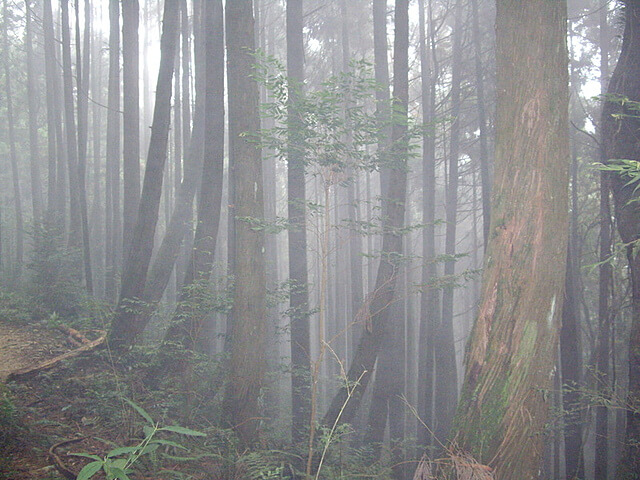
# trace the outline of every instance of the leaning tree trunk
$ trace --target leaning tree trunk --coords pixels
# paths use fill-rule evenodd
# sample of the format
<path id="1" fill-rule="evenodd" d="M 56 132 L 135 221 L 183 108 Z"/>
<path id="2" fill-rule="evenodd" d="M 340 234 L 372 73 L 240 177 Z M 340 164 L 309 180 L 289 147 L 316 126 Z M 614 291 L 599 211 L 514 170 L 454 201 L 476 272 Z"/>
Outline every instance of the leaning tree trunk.
<path id="1" fill-rule="evenodd" d="M 621 479 L 637 478 L 637 474 L 640 470 L 640 388 L 640 254 L 636 243 L 640 238 L 640 204 L 636 201 L 638 196 L 634 186 L 628 184 L 629 178 L 625 175 L 611 174 L 610 185 L 614 200 L 615 214 L 621 239 L 627 246 L 627 254 L 631 286 L 632 320 L 630 330 L 629 359 L 629 384 L 627 412 L 626 439 L 616 478 Z M 640 0 L 625 0 L 624 4 L 625 8 L 625 25 L 622 47 L 619 59 L 611 78 L 602 115 L 602 143 L 605 160 L 609 162 L 620 159 L 640 161 L 640 143 L 637 138 L 640 127 L 640 118 L 637 112 L 637 105 L 640 100 Z"/>
<path id="2" fill-rule="evenodd" d="M 178 41 L 179 6 L 178 2 L 165 2 L 163 18 L 163 27 L 161 41 L 161 57 L 156 92 L 155 106 L 143 187 L 136 223 L 131 240 L 130 249 L 123 268 L 122 285 L 118 307 L 110 330 L 110 345 L 116 349 L 123 349 L 135 344 L 144 327 L 143 323 L 135 321 L 142 297 L 151 258 L 162 190 L 164 168 L 166 161 L 171 112 L 172 80 L 175 62 L 175 53 Z"/>
<path id="3" fill-rule="evenodd" d="M 407 174 L 406 159 L 408 144 L 406 137 L 407 131 L 408 77 L 408 0 L 396 0 L 395 19 L 394 64 L 394 111 L 392 133 L 392 145 L 389 153 L 389 161 L 382 176 L 388 180 L 382 181 L 383 193 L 383 239 L 382 252 L 375 287 L 362 310 L 366 309 L 366 324 L 371 326 L 364 329 L 347 374 L 346 385 L 342 387 L 334 397 L 323 420 L 324 425 L 331 427 L 337 423 L 352 421 L 358 409 L 363 394 L 371 377 L 383 339 L 388 333 L 389 308 L 395 298 L 395 287 L 400 265 L 398 259 L 402 251 L 402 229 L 404 221 Z"/>
<path id="4" fill-rule="evenodd" d="M 537 480 L 549 406 L 547 401 L 551 375 L 556 359 L 559 316 L 562 308 L 567 246 L 566 235 L 557 234 L 568 230 L 568 86 L 566 40 L 566 2 L 497 0 L 497 102 L 495 175 L 490 236 L 485 265 L 481 305 L 468 349 L 465 383 L 452 437 L 459 449 L 493 469 L 496 480 L 514 479 Z"/>

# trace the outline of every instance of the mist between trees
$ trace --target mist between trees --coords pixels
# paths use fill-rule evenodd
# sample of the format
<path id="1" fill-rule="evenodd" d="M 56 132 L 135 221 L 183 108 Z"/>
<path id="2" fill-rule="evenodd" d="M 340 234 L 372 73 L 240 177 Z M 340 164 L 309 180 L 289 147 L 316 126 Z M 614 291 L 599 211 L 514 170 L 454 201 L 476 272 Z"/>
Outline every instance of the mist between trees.
<path id="1" fill-rule="evenodd" d="M 633 0 L 142 0 L 2 0 L 2 67 L 0 71 L 0 185 L 0 337 L 19 328 L 69 332 L 78 351 L 27 373 L 14 367 L 0 404 L 0 423 L 6 427 L 0 472 L 8 478 L 37 478 L 46 456 L 34 447 L 46 443 L 56 470 L 68 478 L 191 478 L 596 479 L 640 479 L 640 195 L 640 2 Z M 59 425 L 32 438 L 38 421 Z M 60 401 L 65 418 L 50 417 Z M 85 452 L 68 461 L 62 450 Z M 20 443 L 20 461 L 8 460 Z"/>

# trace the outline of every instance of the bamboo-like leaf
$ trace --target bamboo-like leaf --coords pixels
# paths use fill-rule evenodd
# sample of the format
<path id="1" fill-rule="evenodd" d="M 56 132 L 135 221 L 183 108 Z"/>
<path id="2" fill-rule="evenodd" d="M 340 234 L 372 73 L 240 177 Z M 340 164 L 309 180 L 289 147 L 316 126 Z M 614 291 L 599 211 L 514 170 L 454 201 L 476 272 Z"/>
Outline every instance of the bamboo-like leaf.
<path id="1" fill-rule="evenodd" d="M 100 470 L 103 466 L 103 462 L 101 461 L 95 461 L 88 464 L 84 466 L 77 476 L 77 480 L 88 480 Z"/>
<path id="2" fill-rule="evenodd" d="M 204 433 L 179 426 L 166 426 L 158 429 L 161 431 L 167 431 L 183 435 L 203 437 L 207 435 Z"/>

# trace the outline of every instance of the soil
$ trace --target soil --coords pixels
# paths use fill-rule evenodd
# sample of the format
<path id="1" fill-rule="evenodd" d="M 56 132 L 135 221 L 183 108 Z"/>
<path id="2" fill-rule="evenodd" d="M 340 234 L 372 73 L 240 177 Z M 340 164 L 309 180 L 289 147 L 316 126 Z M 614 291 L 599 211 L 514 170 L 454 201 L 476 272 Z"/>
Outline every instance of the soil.
<path id="1" fill-rule="evenodd" d="M 56 330 L 42 326 L 14 324 L 0 322 L 0 381 L 5 382 L 9 373 L 38 365 L 68 350 L 65 336 Z"/>

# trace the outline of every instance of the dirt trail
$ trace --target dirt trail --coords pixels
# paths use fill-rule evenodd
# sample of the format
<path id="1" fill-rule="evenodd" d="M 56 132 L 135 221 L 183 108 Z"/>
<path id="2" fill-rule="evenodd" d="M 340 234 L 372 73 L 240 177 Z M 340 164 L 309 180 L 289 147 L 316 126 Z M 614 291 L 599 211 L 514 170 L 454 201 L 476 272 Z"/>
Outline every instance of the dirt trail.
<path id="1" fill-rule="evenodd" d="M 10 372 L 37 365 L 65 351 L 64 340 L 55 331 L 38 326 L 30 325 L 23 325 L 0 322 L 0 381 L 5 381 Z"/>

